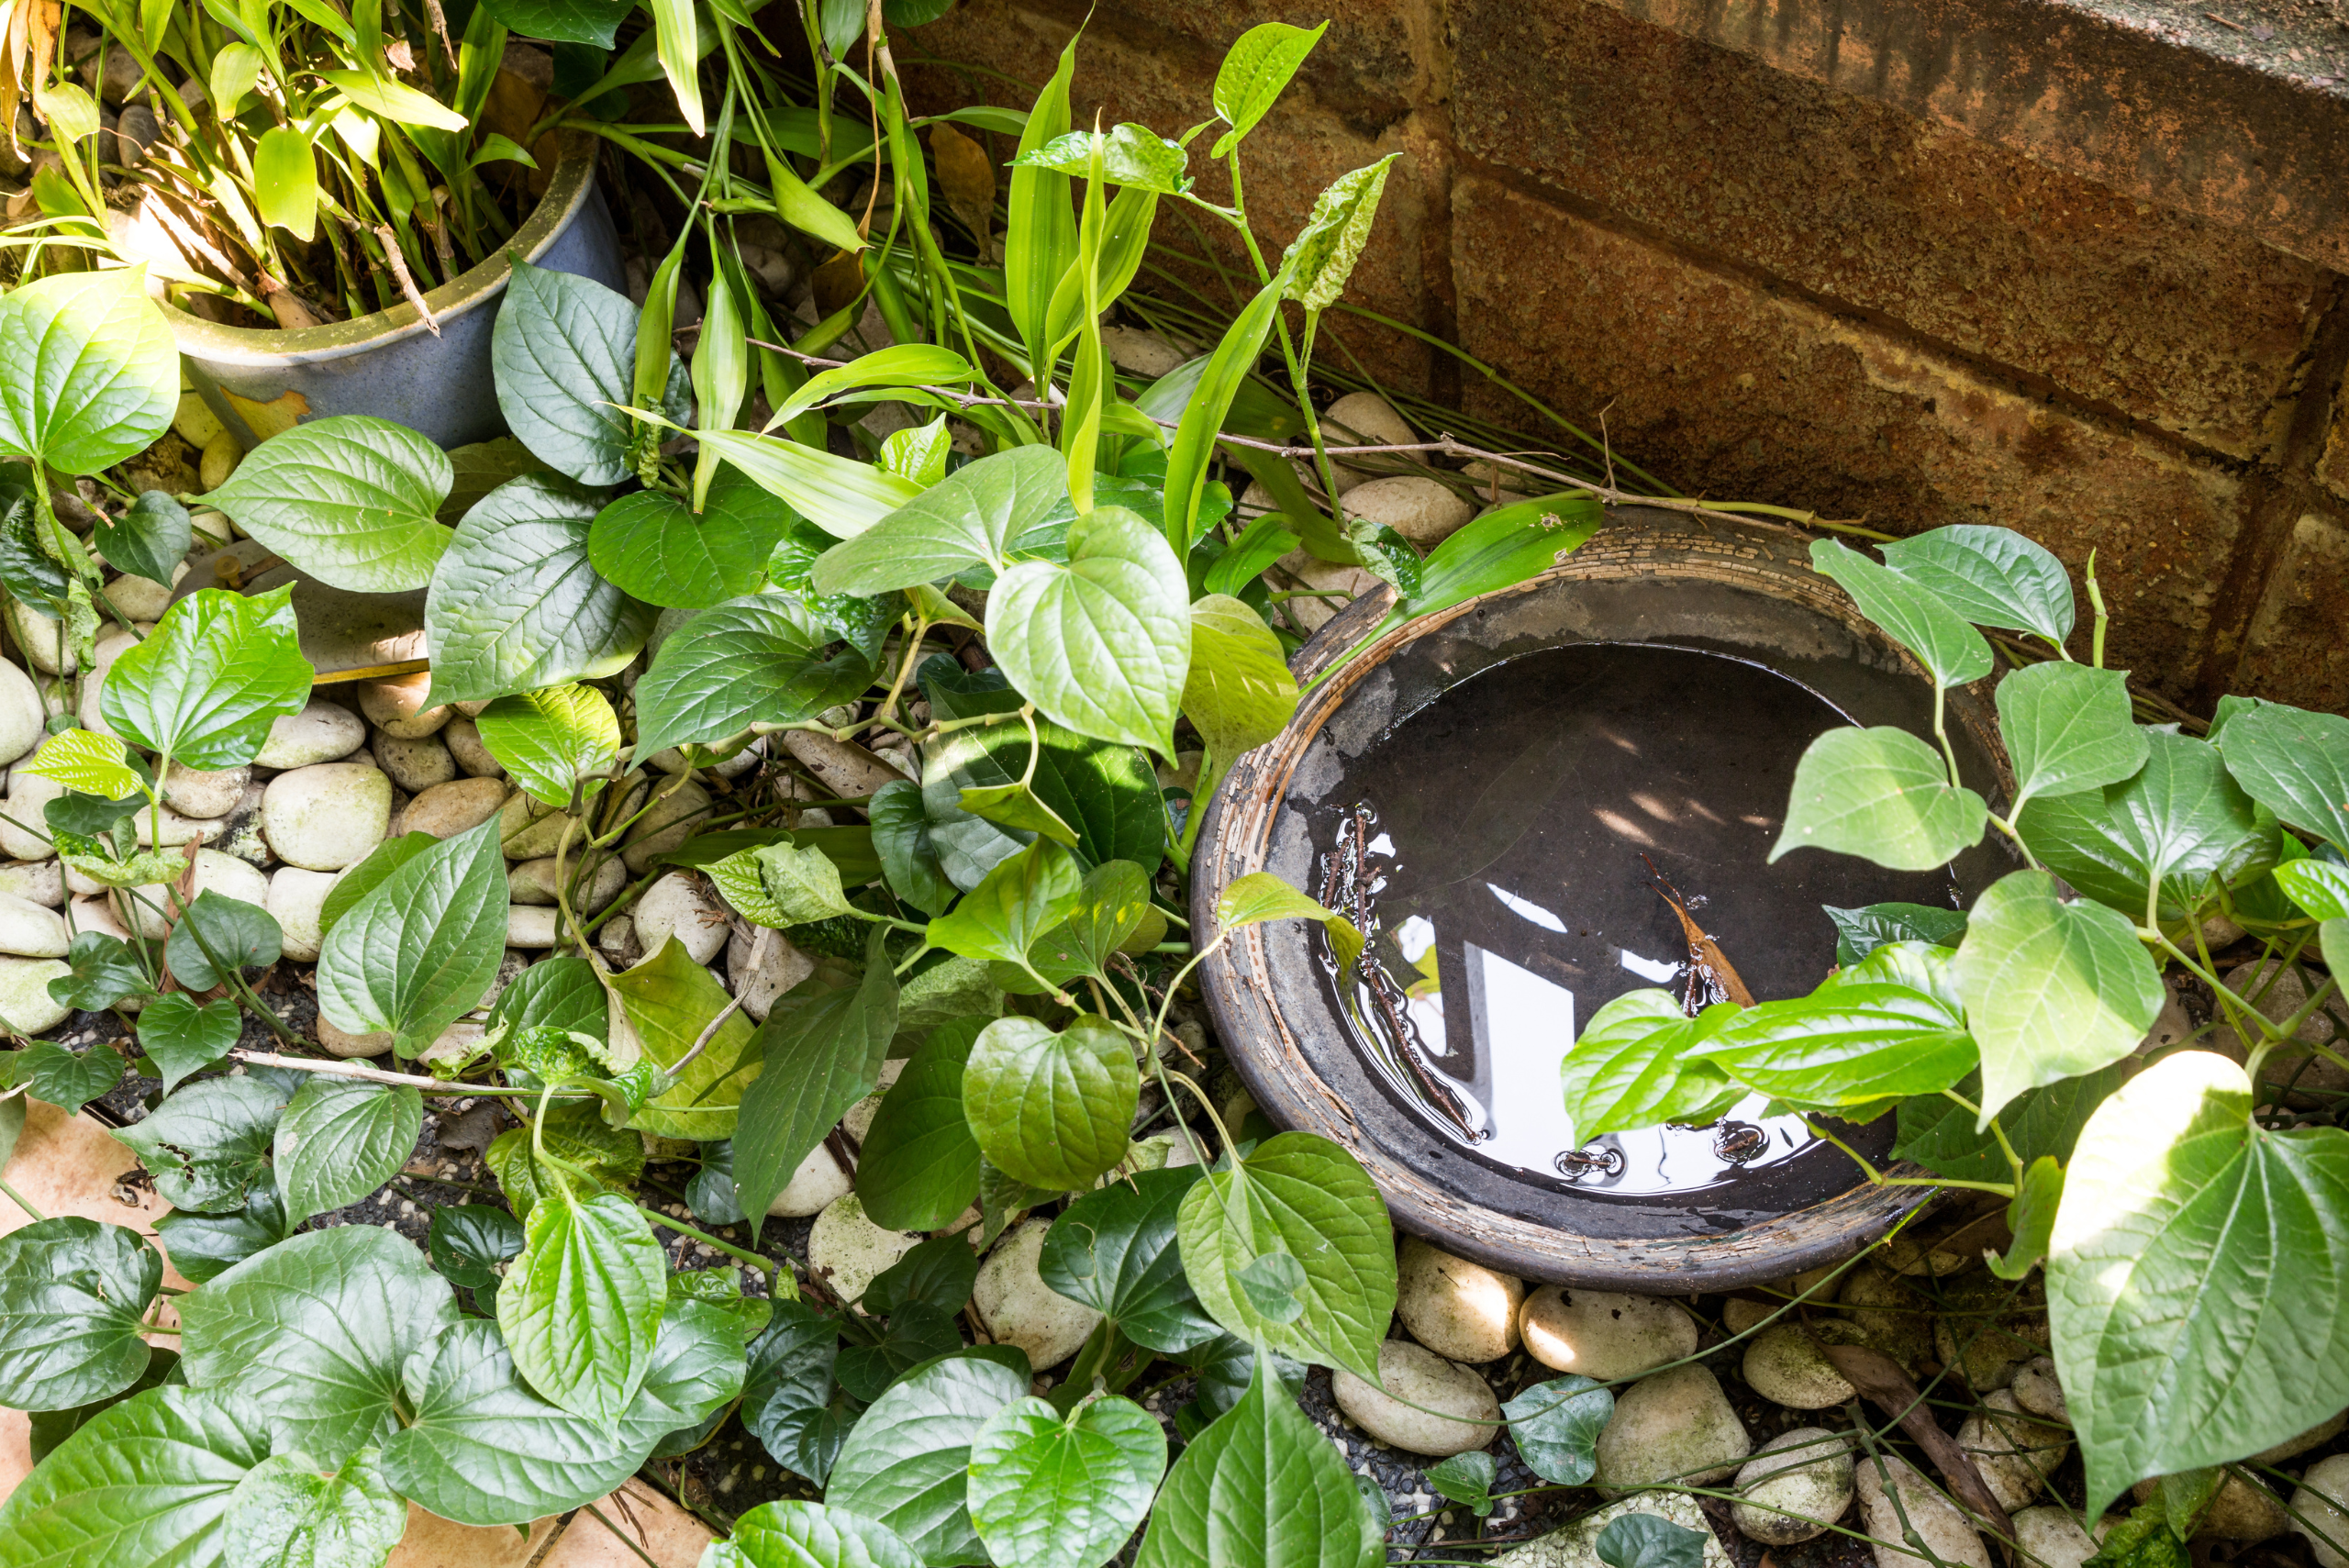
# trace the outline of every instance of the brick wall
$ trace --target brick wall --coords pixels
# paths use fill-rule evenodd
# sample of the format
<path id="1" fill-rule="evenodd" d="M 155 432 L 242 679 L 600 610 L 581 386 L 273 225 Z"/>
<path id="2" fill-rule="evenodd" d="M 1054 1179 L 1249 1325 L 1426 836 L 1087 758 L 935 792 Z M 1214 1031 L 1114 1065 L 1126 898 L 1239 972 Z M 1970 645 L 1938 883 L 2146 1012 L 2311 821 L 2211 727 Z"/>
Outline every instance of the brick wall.
<path id="1" fill-rule="evenodd" d="M 2298 0 L 2236 0 L 2143 12 L 2111 0 L 1274 0 L 1247 8 L 1125 0 L 1097 9 L 1079 53 L 1075 108 L 1176 134 L 1203 119 L 1221 50 L 1255 21 L 1332 24 L 1295 89 L 1247 145 L 1248 199 L 1264 243 L 1276 251 L 1328 179 L 1391 150 L 1403 153 L 1350 299 L 1460 346 L 1584 426 L 1687 492 L 1795 506 L 1902 533 L 1967 520 L 2017 527 L 2082 569 L 2091 550 L 2116 619 L 2111 655 L 2169 695 L 2203 706 L 2231 688 L 2342 711 L 2349 703 L 2349 22 Z M 1025 98 L 988 71 L 1039 83 L 1084 16 L 1071 0 L 966 0 L 945 18 L 899 36 L 918 106 Z M 1383 377 L 1470 412 L 1526 428 L 1522 405 L 1408 337 L 1334 317 L 1324 324 Z M 1161 239 L 1195 249 L 1197 234 L 1169 219 Z M 1199 157 L 1202 191 L 1224 194 Z"/>

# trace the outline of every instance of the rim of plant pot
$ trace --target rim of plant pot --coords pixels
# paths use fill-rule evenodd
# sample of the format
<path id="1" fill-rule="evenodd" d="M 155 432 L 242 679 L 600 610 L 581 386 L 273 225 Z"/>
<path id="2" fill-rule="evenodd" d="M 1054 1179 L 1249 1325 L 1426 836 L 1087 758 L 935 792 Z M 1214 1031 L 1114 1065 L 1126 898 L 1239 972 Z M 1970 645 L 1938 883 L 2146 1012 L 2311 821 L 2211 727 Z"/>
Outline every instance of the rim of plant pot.
<path id="1" fill-rule="evenodd" d="M 411 301 L 351 320 L 292 330 L 233 327 L 208 321 L 166 302 L 159 302 L 183 355 L 214 363 L 260 367 L 292 360 L 317 363 L 343 359 L 433 331 Z M 499 251 L 423 296 L 439 326 L 494 302 L 509 279 L 513 252 L 534 264 L 562 236 L 593 195 L 598 141 L 593 136 L 573 132 L 562 136 L 560 154 L 544 195 Z"/>
<path id="2" fill-rule="evenodd" d="M 1201 991 L 1212 1025 L 1241 1082 L 1275 1126 L 1318 1134 L 1348 1148 L 1375 1179 L 1397 1225 L 1453 1252 L 1523 1278 L 1577 1286 L 1666 1294 L 1739 1288 L 1839 1261 L 1886 1233 L 1936 1189 L 1872 1185 L 1853 1170 L 1854 1185 L 1816 1184 L 1816 1196 L 1782 1214 L 1724 1209 L 1670 1228 L 1595 1195 L 1556 1197 L 1484 1171 L 1419 1118 L 1399 1114 L 1378 1090 L 1327 997 L 1327 978 L 1310 923 L 1286 920 L 1246 927 L 1200 966 Z M 1832 582 L 1809 572 L 1806 533 L 1775 525 L 1630 506 L 1609 509 L 1607 526 L 1556 566 L 1529 580 L 1388 629 L 1332 670 L 1388 613 L 1392 589 L 1363 595 L 1319 630 L 1291 663 L 1299 683 L 1311 684 L 1282 735 L 1238 761 L 1206 806 L 1193 863 L 1192 940 L 1201 945 L 1216 938 L 1215 905 L 1233 880 L 1268 869 L 1292 882 L 1310 877 L 1288 794 L 1343 768 L 1321 735 L 1366 735 L 1379 728 L 1379 714 L 1346 706 L 1366 681 L 1410 645 L 1475 616 L 1501 623 L 1562 584 L 1698 584 L 1784 595 L 1801 610 L 1841 626 L 1879 668 L 1913 675 L 1930 692 L 1921 666 L 1865 620 Z M 1986 694 L 1963 687 L 1947 694 L 1953 738 L 1971 768 L 1986 765 L 2005 795 L 2012 779 Z M 1987 844 L 1959 857 L 1961 881 L 1986 883 L 2006 864 Z M 1910 1176 L 1927 1173 L 1903 1162 L 1885 1173 Z M 1386 724 L 1403 722 L 1388 697 Z M 1673 642 L 1658 633 L 1621 640 Z"/>

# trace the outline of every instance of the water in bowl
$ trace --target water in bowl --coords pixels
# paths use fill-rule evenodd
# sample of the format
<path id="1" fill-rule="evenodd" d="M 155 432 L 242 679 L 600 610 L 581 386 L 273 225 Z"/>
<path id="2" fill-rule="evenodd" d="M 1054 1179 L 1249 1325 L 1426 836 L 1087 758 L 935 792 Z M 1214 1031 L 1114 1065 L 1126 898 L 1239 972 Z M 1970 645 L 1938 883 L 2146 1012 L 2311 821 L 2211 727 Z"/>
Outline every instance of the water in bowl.
<path id="1" fill-rule="evenodd" d="M 1350 766 L 1349 802 L 1316 821 L 1324 900 L 1353 915 L 1371 940 L 1363 964 L 1343 975 L 1329 962 L 1357 1042 L 1392 1095 L 1475 1158 L 1579 1191 L 1652 1201 L 1753 1183 L 1818 1142 L 1801 1117 L 1765 1115 L 1758 1095 L 1709 1129 L 1670 1127 L 1577 1140 L 1563 1109 L 1558 1066 L 1582 1025 L 1606 1001 L 1640 986 L 1687 995 L 1692 981 L 1686 929 L 1658 884 L 1673 887 L 1758 1002 L 1807 994 L 1833 964 L 1836 931 L 1823 909 L 1898 901 L 1951 906 L 1954 885 L 1946 873 L 1904 873 L 1810 849 L 1769 864 L 1798 761 L 1813 738 L 1852 721 L 1807 687 L 1759 664 L 1693 649 L 1599 642 L 1543 650 L 1477 673 L 1401 721 Z M 1887 1151 L 1888 1117 L 1863 1129 L 1828 1128 L 1873 1160 Z"/>

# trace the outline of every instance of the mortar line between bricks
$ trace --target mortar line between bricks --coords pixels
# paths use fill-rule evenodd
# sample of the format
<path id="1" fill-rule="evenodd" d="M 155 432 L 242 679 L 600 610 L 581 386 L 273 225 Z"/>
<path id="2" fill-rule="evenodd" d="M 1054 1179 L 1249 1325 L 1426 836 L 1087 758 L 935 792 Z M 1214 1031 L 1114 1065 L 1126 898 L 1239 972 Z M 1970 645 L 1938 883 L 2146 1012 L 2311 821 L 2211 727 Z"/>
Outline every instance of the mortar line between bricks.
<path id="1" fill-rule="evenodd" d="M 1552 206 L 1573 218 L 1766 295 L 1803 304 L 1832 317 L 1854 322 L 2011 393 L 2043 404 L 2105 434 L 2139 439 L 2238 478 L 2261 467 L 2259 458 L 2237 456 L 2205 445 L 2176 430 L 2130 414 L 2108 401 L 2084 396 L 2041 373 L 2028 371 L 1968 350 L 1881 310 L 1842 299 L 1690 242 L 1665 230 L 1629 217 L 1548 184 L 1525 171 L 1476 157 L 1455 147 L 1452 149 L 1453 185 L 1463 174 L 1473 174 L 1516 195 Z"/>
<path id="2" fill-rule="evenodd" d="M 2301 514 L 2331 506 L 2314 474 L 2349 373 L 2349 284 L 2337 278 L 2287 390 L 2270 403 L 2271 412 L 2288 400 L 2292 406 L 2274 462 L 2254 471 L 2244 485 L 2236 539 L 2210 613 L 2209 638 L 2196 695 L 2205 710 L 2229 690 L 2247 651 L 2251 628 L 2269 591 Z"/>

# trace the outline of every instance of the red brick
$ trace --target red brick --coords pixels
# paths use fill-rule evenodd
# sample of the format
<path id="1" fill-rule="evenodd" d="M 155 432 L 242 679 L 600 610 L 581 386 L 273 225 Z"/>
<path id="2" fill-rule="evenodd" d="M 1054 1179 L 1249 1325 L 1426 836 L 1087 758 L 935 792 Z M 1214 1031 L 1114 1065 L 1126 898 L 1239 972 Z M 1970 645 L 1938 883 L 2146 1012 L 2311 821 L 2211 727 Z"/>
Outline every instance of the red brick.
<path id="1" fill-rule="evenodd" d="M 2322 711 L 2349 712 L 2349 642 L 2342 633 L 2349 622 L 2349 514 L 2300 516 L 2254 616 L 2232 684 L 2235 691 Z"/>
<path id="2" fill-rule="evenodd" d="M 1961 353 L 2010 367 L 2232 456 L 2252 457 L 2268 443 L 2269 407 L 2288 388 L 2329 273 L 2215 222 L 2164 208 L 1888 106 L 1779 71 L 1757 58 L 1633 20 L 1604 3 L 1464 0 L 1453 116 L 1464 155 L 1515 169 L 1594 209 L 1830 299 L 1898 321 Z"/>
<path id="3" fill-rule="evenodd" d="M 2008 525 L 2048 545 L 2077 573 L 2093 548 L 2114 621 L 2112 659 L 2173 695 L 2190 692 L 2206 650 L 2210 606 L 2237 530 L 2238 482 L 2231 475 L 2127 432 L 2075 417 L 1873 328 L 1598 226 L 1479 177 L 1455 183 L 1453 241 L 1464 345 L 1589 428 L 1604 407 L 1614 443 L 1688 492 L 1799 507 L 1904 535 L 1958 521 Z M 1522 417 L 1503 395 L 1471 384 L 1470 411 L 1514 421 Z"/>

